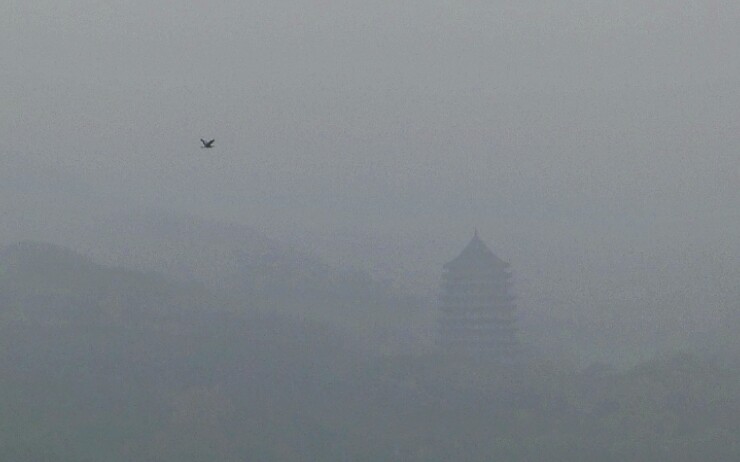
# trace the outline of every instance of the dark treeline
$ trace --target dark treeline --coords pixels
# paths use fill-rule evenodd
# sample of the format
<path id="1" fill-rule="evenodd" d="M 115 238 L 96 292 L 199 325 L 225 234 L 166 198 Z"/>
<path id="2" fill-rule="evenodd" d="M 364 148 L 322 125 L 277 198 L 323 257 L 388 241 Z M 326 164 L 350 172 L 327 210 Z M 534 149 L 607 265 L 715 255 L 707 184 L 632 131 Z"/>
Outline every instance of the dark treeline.
<path id="1" fill-rule="evenodd" d="M 409 349 L 398 343 L 384 350 L 367 348 L 344 331 L 315 317 L 275 312 L 263 297 L 216 290 L 209 284 L 182 283 L 156 274 L 100 265 L 72 251 L 46 244 L 26 243 L 7 247 L 0 255 L 0 459 L 19 461 L 88 461 L 399 460 L 438 461 L 457 460 L 672 460 L 737 460 L 740 455 L 740 371 L 729 356 L 709 358 L 688 353 L 668 355 L 621 370 L 599 363 L 584 368 L 542 359 L 534 352 L 516 368 L 445 355 L 431 348 Z M 383 284 L 357 281 L 365 291 L 356 297 L 372 301 L 358 304 L 357 310 L 368 310 L 389 300 Z M 320 296 L 327 305 L 342 299 L 329 291 Z M 280 275 L 261 274 L 267 281 L 279 281 Z"/>

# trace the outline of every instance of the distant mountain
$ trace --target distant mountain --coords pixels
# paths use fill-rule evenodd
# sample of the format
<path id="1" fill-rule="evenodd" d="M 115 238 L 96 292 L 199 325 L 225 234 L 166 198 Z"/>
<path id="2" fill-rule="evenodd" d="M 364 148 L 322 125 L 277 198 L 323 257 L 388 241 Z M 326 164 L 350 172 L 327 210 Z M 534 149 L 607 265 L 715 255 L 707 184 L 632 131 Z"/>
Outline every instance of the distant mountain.
<path id="1" fill-rule="evenodd" d="M 102 262 L 147 271 L 156 271 L 178 281 L 201 283 L 215 291 L 265 311 L 329 324 L 368 344 L 384 348 L 428 344 L 433 334 L 435 307 L 422 298 L 411 294 L 389 281 L 379 281 L 363 271 L 331 267 L 319 258 L 293 247 L 287 246 L 247 226 L 205 220 L 197 217 L 159 211 L 140 213 L 114 214 L 74 236 L 70 245 Z"/>
<path id="2" fill-rule="evenodd" d="M 7 159 L 6 167 L 0 175 L 0 246 L 26 240 L 49 242 L 72 249 L 102 264 L 148 272 L 153 271 L 184 284 L 200 284 L 237 304 L 254 306 L 263 311 L 331 324 L 368 345 L 384 348 L 428 342 L 433 326 L 434 309 L 422 298 L 415 296 L 387 281 L 381 282 L 364 272 L 342 267 L 331 267 L 319 258 L 297 247 L 289 246 L 269 237 L 268 232 L 242 225 L 215 221 L 162 209 L 142 209 L 136 204 L 125 203 L 111 196 L 102 196 L 80 177 L 62 169 L 56 171 L 14 155 Z"/>
<path id="3" fill-rule="evenodd" d="M 7 322 L 20 322 L 46 324 L 146 325 L 155 328 L 162 328 L 169 324 L 191 322 L 213 313 L 234 311 L 234 307 L 202 287 L 173 283 L 160 275 L 98 265 L 87 258 L 68 249 L 45 243 L 23 242 L 5 247 L 0 253 L 0 316 Z"/>

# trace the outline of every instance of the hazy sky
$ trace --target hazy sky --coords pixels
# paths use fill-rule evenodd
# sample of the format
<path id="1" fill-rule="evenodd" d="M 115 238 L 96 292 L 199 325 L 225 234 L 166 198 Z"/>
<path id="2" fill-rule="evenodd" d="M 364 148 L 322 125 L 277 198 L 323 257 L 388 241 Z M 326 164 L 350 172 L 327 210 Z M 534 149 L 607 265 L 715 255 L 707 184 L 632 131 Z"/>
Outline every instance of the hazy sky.
<path id="1" fill-rule="evenodd" d="M 2 156 L 9 166 L 14 156 L 87 184 L 93 194 L 133 204 L 174 208 L 248 224 L 284 236 L 304 240 L 326 252 L 343 235 L 350 250 L 362 239 L 386 242 L 383 252 L 366 251 L 388 267 L 404 260 L 432 268 L 461 249 L 475 225 L 498 252 L 515 261 L 524 284 L 556 285 L 562 276 L 548 272 L 567 262 L 576 284 L 587 284 L 583 297 L 607 297 L 633 283 L 631 274 L 660 273 L 660 262 L 690 278 L 696 266 L 709 270 L 736 261 L 740 248 L 740 3 L 728 0 L 496 0 L 230 1 L 188 2 L 166 1 L 0 1 L 0 121 Z M 199 137 L 216 137 L 216 150 L 199 150 Z"/>

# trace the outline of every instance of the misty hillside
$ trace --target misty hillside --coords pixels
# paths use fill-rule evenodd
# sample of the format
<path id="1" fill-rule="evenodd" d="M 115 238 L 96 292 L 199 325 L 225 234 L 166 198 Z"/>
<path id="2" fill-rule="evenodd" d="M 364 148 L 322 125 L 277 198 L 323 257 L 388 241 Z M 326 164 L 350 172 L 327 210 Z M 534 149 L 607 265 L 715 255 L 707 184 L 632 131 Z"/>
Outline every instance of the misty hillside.
<path id="1" fill-rule="evenodd" d="M 410 345 L 430 342 L 436 305 L 425 298 L 413 294 L 389 280 L 379 280 L 367 271 L 350 267 L 334 267 L 303 249 L 287 245 L 247 226 L 203 219 L 191 216 L 159 211 L 111 215 L 72 239 L 73 245 L 99 260 L 142 270 L 158 272 L 176 280 L 200 284 L 273 313 L 332 324 L 369 344 L 391 346 Z"/>
<path id="2" fill-rule="evenodd" d="M 433 329 L 434 306 L 426 299 L 399 287 L 392 281 L 371 276 L 367 268 L 355 268 L 350 265 L 331 266 L 304 248 L 288 245 L 269 236 L 266 230 L 167 210 L 139 207 L 135 201 L 125 201 L 111 192 L 103 194 L 93 191 L 83 175 L 62 169 L 56 170 L 40 166 L 37 157 L 17 158 L 8 150 L 7 168 L 0 172 L 0 245 L 31 240 L 49 242 L 67 247 L 109 265 L 156 272 L 181 283 L 207 287 L 238 304 L 258 305 L 267 312 L 333 324 L 346 334 L 362 340 L 367 347 L 384 348 L 428 343 Z M 91 280 L 89 285 L 108 284 L 106 280 Z M 23 281 L 25 276 L 19 275 L 16 280 Z"/>
<path id="3" fill-rule="evenodd" d="M 161 328 L 172 322 L 187 323 L 201 317 L 218 313 L 222 314 L 235 309 L 197 285 L 174 284 L 159 275 L 97 265 L 85 257 L 67 249 L 43 243 L 24 242 L 3 249 L 0 253 L 0 299 L 3 307 L 2 316 L 5 321 L 10 321 L 46 324 L 69 324 L 127 325 L 132 322 L 143 323 L 148 326 Z"/>
<path id="4" fill-rule="evenodd" d="M 0 459 L 19 461 L 150 461 L 335 460 L 443 461 L 528 460 L 655 460 L 694 461 L 700 455 L 719 461 L 737 460 L 740 407 L 740 371 L 688 355 L 659 358 L 624 371 L 596 365 L 581 371 L 535 360 L 516 370 L 432 352 L 421 355 L 369 355 L 325 327 L 227 306 L 217 294 L 169 281 L 160 275 L 98 265 L 71 251 L 46 244 L 24 243 L 0 251 L 0 370 L 0 429 Z"/>
<path id="5" fill-rule="evenodd" d="M 109 316 L 121 316 L 117 311 L 123 300 L 149 297 L 154 306 L 146 306 L 147 316 L 172 316 L 174 307 L 179 308 L 178 317 L 209 306 L 201 300 L 207 294 L 232 310 L 251 311 L 332 325 L 340 332 L 373 349 L 410 348 L 428 343 L 432 334 L 434 307 L 424 306 L 422 300 L 406 293 L 386 282 L 382 284 L 361 271 L 335 271 L 316 258 L 301 254 L 240 227 L 188 220 L 181 217 L 155 217 L 151 215 L 128 228 L 112 225 L 99 230 L 100 239 L 85 233 L 80 240 L 97 247 L 107 243 L 109 252 L 104 258 L 166 276 L 176 284 L 154 274 L 148 276 L 161 284 L 154 284 L 137 272 L 99 267 L 87 258 L 66 249 L 45 244 L 25 243 L 6 247 L 3 252 L 7 262 L 21 262 L 6 273 L 7 297 L 15 297 L 16 285 L 35 284 L 41 276 L 47 278 L 41 282 L 50 289 L 63 282 L 73 284 L 60 294 L 52 292 L 45 295 L 57 303 L 71 306 L 80 301 Z M 65 267 L 77 268 L 77 272 L 69 273 L 59 270 Z M 161 293 L 167 287 L 179 287 L 168 292 Z M 119 243 L 104 241 L 111 237 Z"/>

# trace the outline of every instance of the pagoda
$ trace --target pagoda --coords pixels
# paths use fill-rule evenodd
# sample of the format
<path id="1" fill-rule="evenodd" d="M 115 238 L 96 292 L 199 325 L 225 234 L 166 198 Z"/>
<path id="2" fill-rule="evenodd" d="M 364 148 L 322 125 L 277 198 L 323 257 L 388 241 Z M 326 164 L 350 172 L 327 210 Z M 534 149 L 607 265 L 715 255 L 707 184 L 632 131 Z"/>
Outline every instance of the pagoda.
<path id="1" fill-rule="evenodd" d="M 496 256 L 479 237 L 476 231 L 472 239 L 459 256 L 443 266 L 441 298 L 441 315 L 439 321 L 439 343 L 444 349 L 480 353 L 500 359 L 510 359 L 514 357 L 517 345 L 516 336 L 516 322 L 514 298 L 510 293 L 510 282 L 511 274 L 508 269 L 510 265 Z"/>

